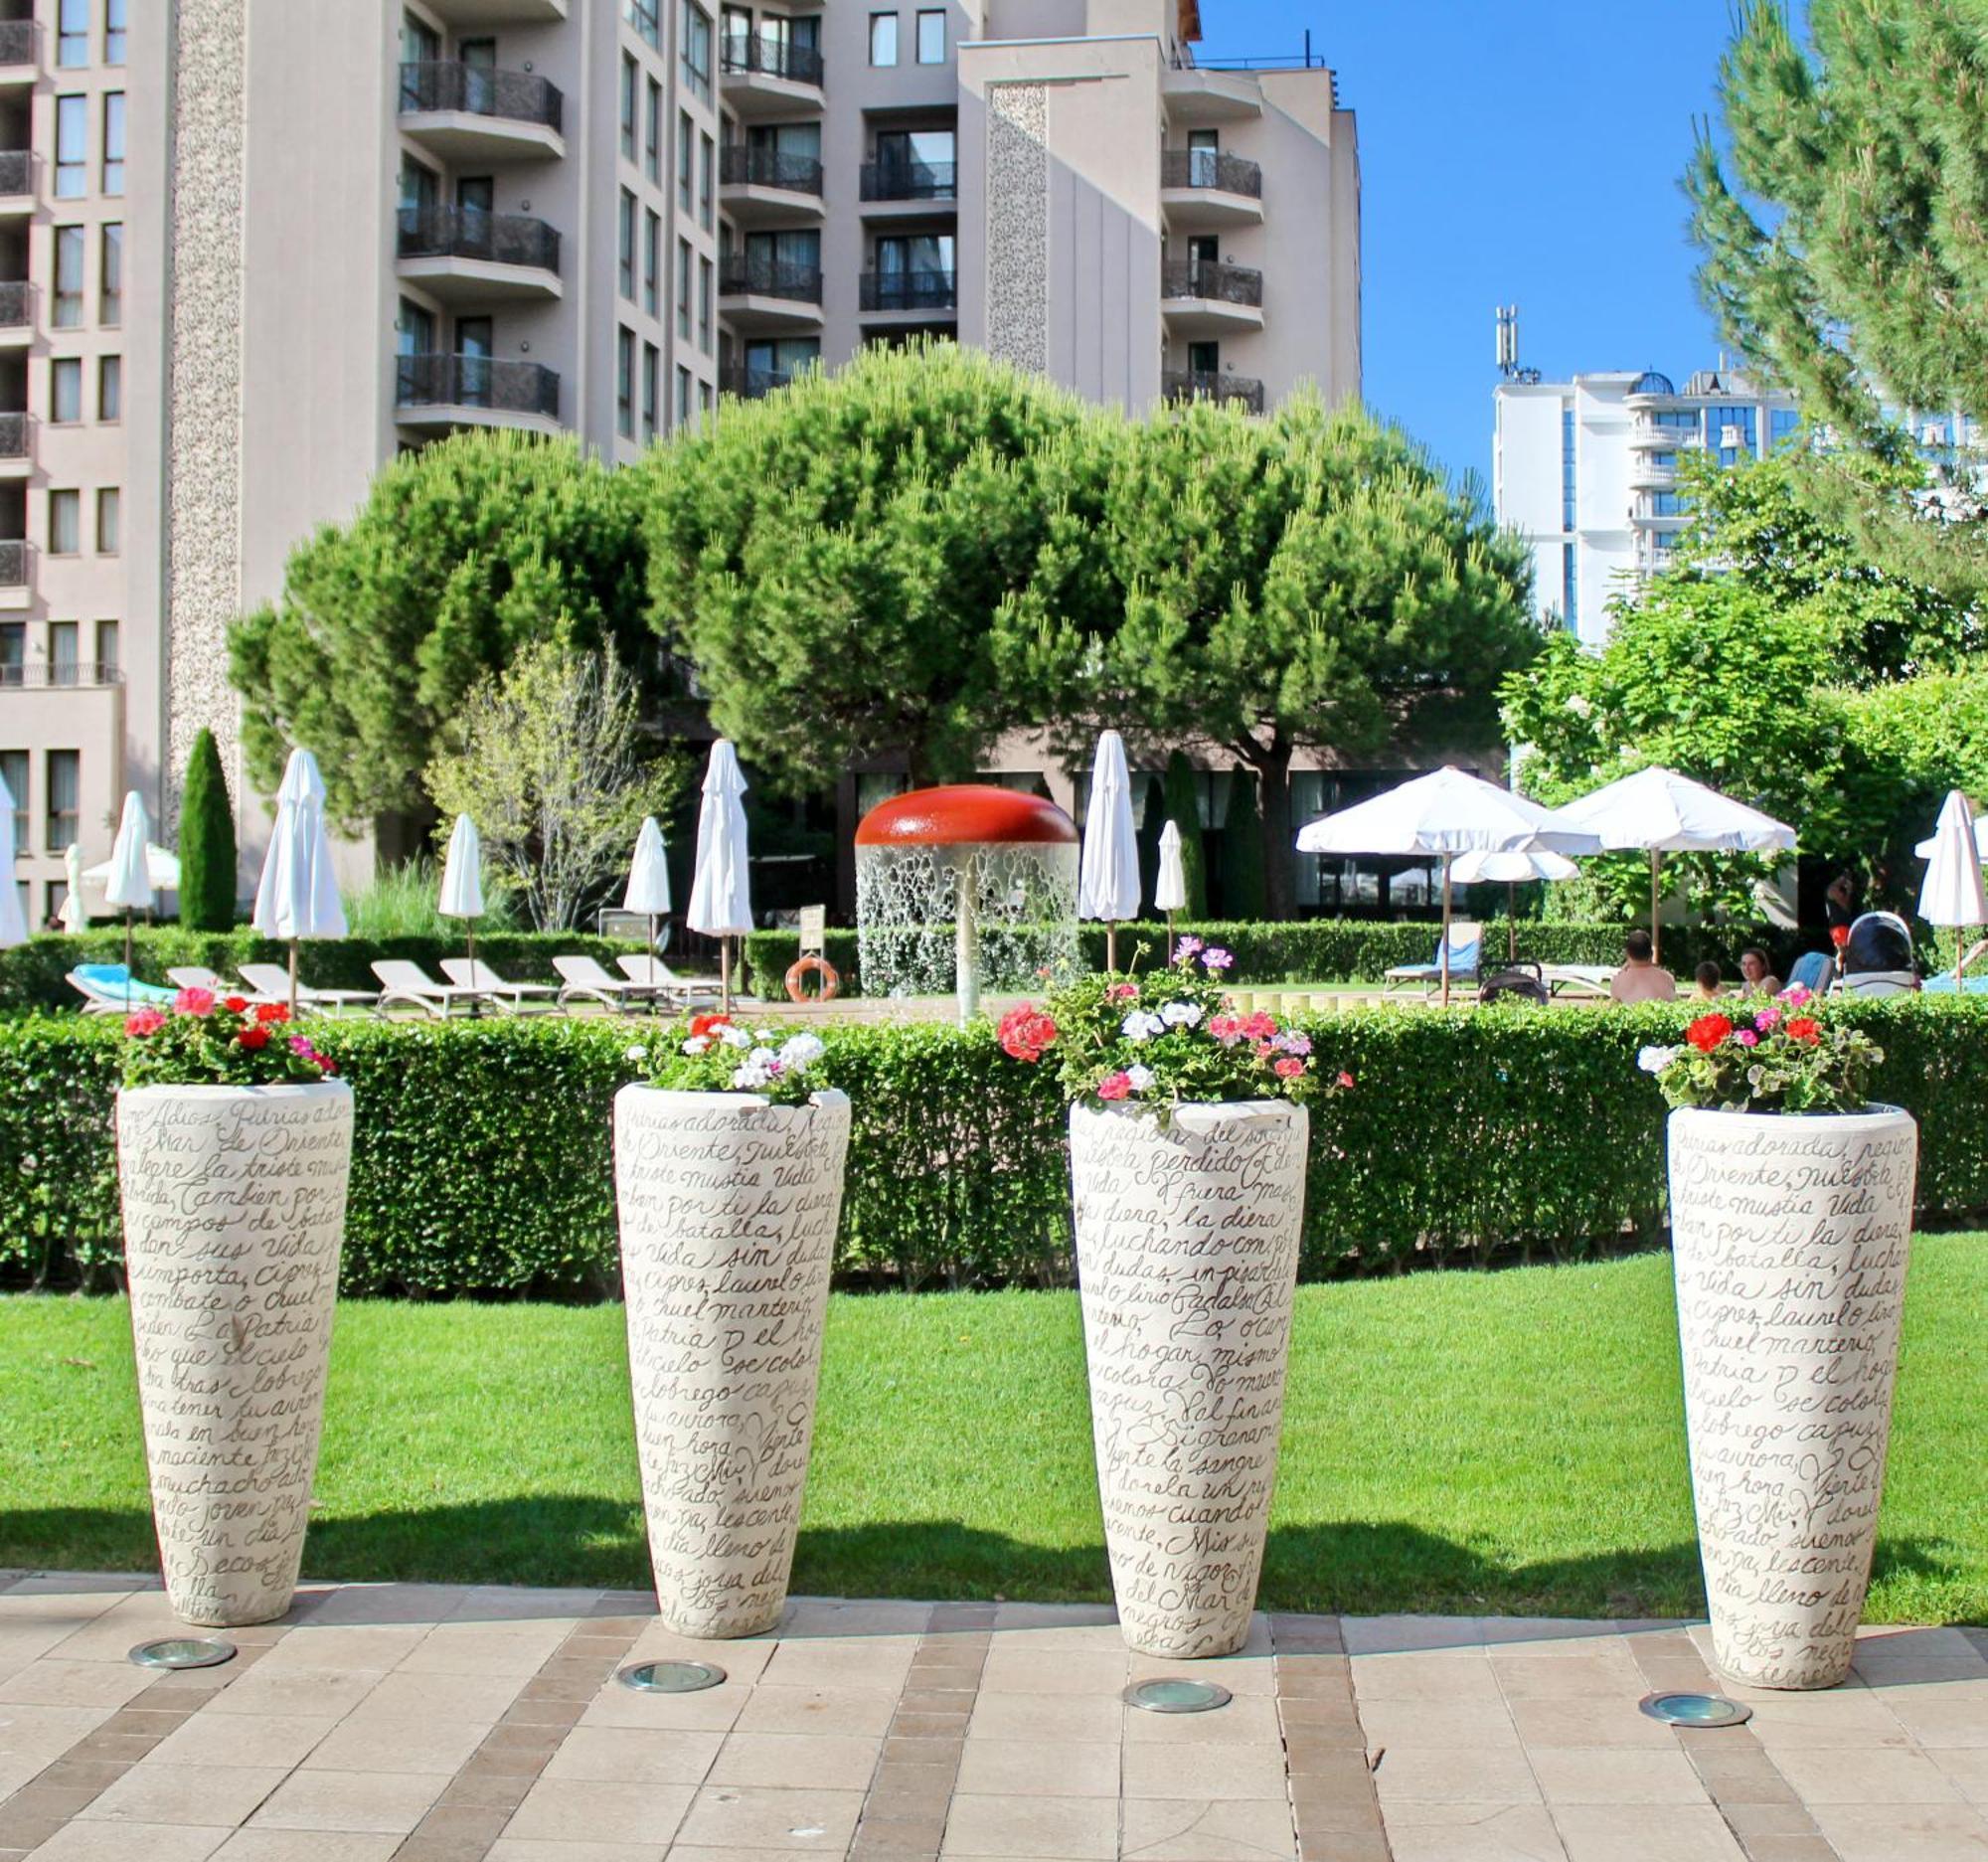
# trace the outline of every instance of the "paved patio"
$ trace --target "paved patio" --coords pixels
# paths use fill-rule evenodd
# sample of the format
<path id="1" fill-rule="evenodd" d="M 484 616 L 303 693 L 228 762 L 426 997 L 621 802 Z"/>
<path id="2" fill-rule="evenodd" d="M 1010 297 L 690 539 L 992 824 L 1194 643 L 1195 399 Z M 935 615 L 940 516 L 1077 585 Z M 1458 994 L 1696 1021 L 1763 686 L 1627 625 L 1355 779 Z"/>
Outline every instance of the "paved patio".
<path id="1" fill-rule="evenodd" d="M 223 1668 L 158 1676 L 126 1662 L 130 1645 L 177 1628 L 152 1579 L 0 1573 L 0 1862 L 790 1862 L 807 1853 L 885 1862 L 961 1858 L 1080 1862 L 1955 1862 L 1988 1857 L 1988 1630 L 1871 1629 L 1852 1685 L 1825 1695 L 1751 1695 L 1756 1717 L 1740 1730 L 1677 1733 L 1636 1712 L 1646 1691 L 1707 1687 L 1701 1632 L 1679 1625 L 1476 1618 L 1261 1616 L 1245 1653 L 1219 1663 L 1169 1664 L 1127 1656 L 1104 1608 L 796 1601 L 777 1636 L 716 1645 L 686 1643 L 659 1628 L 645 1594 L 396 1586 L 308 1587 L 289 1622 L 238 1633 L 241 1655 Z M 1185 1671 L 1222 1680 L 1236 1699 L 1210 1715 L 1167 1718 L 1126 1709 L 1117 1696 L 1130 1679 Z M 721 1663 L 729 1682 L 698 1695 L 636 1695 L 612 1681 L 624 1661 L 689 1653 Z"/>

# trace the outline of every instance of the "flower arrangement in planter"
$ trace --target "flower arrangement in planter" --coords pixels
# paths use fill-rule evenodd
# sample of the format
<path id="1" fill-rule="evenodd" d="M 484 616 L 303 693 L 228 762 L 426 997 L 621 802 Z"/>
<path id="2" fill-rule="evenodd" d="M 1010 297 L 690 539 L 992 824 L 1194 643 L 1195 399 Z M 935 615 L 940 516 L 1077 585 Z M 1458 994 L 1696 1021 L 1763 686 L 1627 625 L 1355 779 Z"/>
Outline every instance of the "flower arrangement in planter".
<path id="1" fill-rule="evenodd" d="M 1077 1251 L 1100 1495 L 1121 1629 L 1133 1650 L 1173 1659 L 1230 1654 L 1246 1640 L 1262 1559 L 1273 1484 L 1301 1227 L 1309 1128 L 1307 1104 L 1351 1088 L 1352 1077 L 1325 1068 L 1310 1036 L 1266 1013 L 1239 1014 L 1223 994 L 1230 953 L 1185 937 L 1172 963 L 1144 974 L 1088 976 L 1003 1017 L 997 1039 L 1018 1065 L 1054 1064 L 1070 1109 Z"/>
<path id="2" fill-rule="evenodd" d="M 717 1638 L 755 1634 L 772 1626 L 783 1612 L 797 1535 L 816 1402 L 822 1333 L 839 1220 L 851 1116 L 849 1099 L 818 1080 L 826 1045 L 815 1034 L 750 1031 L 724 1014 L 704 1014 L 664 1030 L 625 1053 L 648 1076 L 622 1089 L 614 1100 L 615 1176 L 633 1405 L 653 1573 L 662 1620 L 679 1634 Z"/>
<path id="3" fill-rule="evenodd" d="M 1754 1687 L 1833 1687 L 1848 1675 L 1874 1548 L 1888 1439 L 1914 1191 L 1917 1131 L 1908 1113 L 1867 1100 L 1881 1050 L 1828 1003 L 1795 986 L 1761 1007 L 1696 1017 L 1676 1047 L 1644 1049 L 1639 1059 L 1671 1103 L 1668 1136 L 1673 1252 L 1694 1497 L 1716 1660 L 1730 1677 Z"/>
<path id="4" fill-rule="evenodd" d="M 286 1008 L 183 988 L 164 1010 L 146 1007 L 127 1015 L 116 1117 L 125 1263 L 155 1520 L 168 1596 L 187 1622 L 234 1627 L 275 1619 L 288 1609 L 300 1566 L 319 1437 L 342 1241 L 353 1126 L 352 1095 L 331 1062 L 289 1024 Z"/>

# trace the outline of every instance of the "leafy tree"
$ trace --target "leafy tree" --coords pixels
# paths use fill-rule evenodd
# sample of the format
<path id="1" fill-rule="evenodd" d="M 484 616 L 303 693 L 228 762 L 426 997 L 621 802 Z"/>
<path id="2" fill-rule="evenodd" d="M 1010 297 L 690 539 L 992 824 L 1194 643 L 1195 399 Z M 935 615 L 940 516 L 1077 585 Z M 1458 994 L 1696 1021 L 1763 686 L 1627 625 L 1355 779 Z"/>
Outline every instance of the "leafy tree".
<path id="1" fill-rule="evenodd" d="M 1459 495 L 1408 436 L 1360 412 L 1330 413 L 1316 396 L 1299 396 L 1265 420 L 1208 402 L 1111 433 L 1104 508 L 1093 547 L 1117 593 L 1088 635 L 1079 614 L 1032 612 L 1033 594 L 1015 602 L 1002 623 L 1017 676 L 1050 692 L 1062 717 L 1205 741 L 1238 756 L 1261 783 L 1261 859 L 1271 916 L 1290 915 L 1293 872 L 1289 769 L 1303 745 L 1369 754 L 1390 746 L 1459 748 L 1496 740 L 1498 679 L 1537 650 L 1527 555 L 1467 493 Z"/>
<path id="2" fill-rule="evenodd" d="M 1848 696 L 1847 727 L 1871 784 L 1873 810 L 1884 812 L 1882 832 L 1871 848 L 1875 898 L 1910 912 L 1920 871 L 1911 849 L 1930 833 L 1947 790 L 1958 787 L 1980 804 L 1988 799 L 1988 668 L 1978 663 L 1967 671 L 1929 675 Z"/>
<path id="3" fill-rule="evenodd" d="M 479 430 L 441 440 L 382 468 L 362 509 L 346 524 L 325 526 L 291 554 L 280 600 L 240 621 L 232 638 L 231 675 L 245 698 L 244 736 L 251 775 L 273 789 L 291 745 L 311 748 L 325 776 L 331 816 L 350 830 L 376 814 L 426 809 L 419 773 L 436 750 L 440 729 L 479 679 L 510 664 L 521 648 L 563 630 L 581 649 L 614 642 L 630 665 L 648 640 L 642 621 L 643 548 L 628 486 L 570 440 Z"/>
<path id="4" fill-rule="evenodd" d="M 186 929 L 207 931 L 231 931 L 236 918 L 238 854 L 234 811 L 218 747 L 211 731 L 202 728 L 192 743 L 182 793 L 178 837 L 181 878 L 179 894 L 180 922 Z"/>
<path id="5" fill-rule="evenodd" d="M 1802 462 L 1803 489 L 1892 569 L 1969 600 L 1988 581 L 1988 528 L 1968 460 L 1930 474 L 1914 455 L 1913 434 L 1886 406 L 1988 418 L 1988 247 L 1981 210 L 1988 179 L 1988 34 L 1977 0 L 1808 0 L 1808 46 L 1800 44 L 1785 0 L 1739 0 L 1735 36 L 1721 66 L 1720 100 L 1731 143 L 1730 167 L 1707 131 L 1687 175 L 1695 237 L 1705 253 L 1700 286 L 1731 341 L 1794 391 L 1809 423 L 1829 429 L 1833 445 Z"/>
<path id="6" fill-rule="evenodd" d="M 835 375 L 809 374 L 780 394 L 728 407 L 722 422 L 652 453 L 641 490 L 648 525 L 652 621 L 671 651 L 693 662 L 716 724 L 769 779 L 795 788 L 823 784 L 866 754 L 905 750 L 915 780 L 968 775 L 1003 729 L 1040 717 L 1040 695 L 1000 657 L 995 615 L 1029 590 L 1058 613 L 1094 599 L 1098 585 L 1087 543 L 1099 458 L 1094 433 L 1111 420 L 1058 389 L 967 349 L 921 345 L 903 350 L 868 349 Z"/>
<path id="7" fill-rule="evenodd" d="M 474 818 L 499 887 L 520 898 L 533 926 L 540 931 L 573 930 L 626 860 L 644 815 L 666 813 L 685 779 L 682 758 L 655 755 L 641 733 L 637 684 L 612 652 L 583 650 L 563 637 L 527 645 L 502 673 L 486 674 L 466 695 L 425 774 L 426 787 L 444 824 L 461 812 Z"/>
<path id="8" fill-rule="evenodd" d="M 1178 826 L 1181 840 L 1181 858 L 1187 901 L 1184 911 L 1191 921 L 1208 917 L 1206 858 L 1199 802 L 1199 776 L 1184 751 L 1172 751 L 1165 768 L 1163 799 L 1164 815 Z"/>
<path id="9" fill-rule="evenodd" d="M 1265 873 L 1265 840 L 1256 799 L 1256 774 L 1251 768 L 1240 765 L 1234 771 L 1225 815 L 1222 849 L 1223 912 L 1228 920 L 1260 920 L 1266 915 L 1268 890 Z"/>

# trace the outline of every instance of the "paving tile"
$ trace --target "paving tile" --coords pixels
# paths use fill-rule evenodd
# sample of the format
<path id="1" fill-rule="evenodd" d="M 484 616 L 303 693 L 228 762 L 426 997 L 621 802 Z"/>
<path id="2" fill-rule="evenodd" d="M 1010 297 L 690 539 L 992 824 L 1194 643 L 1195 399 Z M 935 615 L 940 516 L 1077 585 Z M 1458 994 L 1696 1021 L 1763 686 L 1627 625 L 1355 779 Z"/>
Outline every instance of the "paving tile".
<path id="1" fill-rule="evenodd" d="M 641 1693 L 611 1683 L 565 1725 L 719 1731 L 729 1730 L 748 1703 L 756 1703 L 762 1693 L 798 1694 L 802 1690 L 757 1690 L 729 1684 L 696 1692 L 676 1695 Z M 519 1703 L 512 1713 L 541 1720 L 553 1715 L 561 1703 Z M 890 1703 L 887 1696 L 878 1731 L 889 1721 Z M 767 1727 L 761 1719 L 760 1730 L 790 1730 Z"/>
<path id="2" fill-rule="evenodd" d="M 142 1857 L 144 1862 L 205 1862 L 229 1841 L 233 1832 L 225 1827 L 156 1823 L 149 1824 L 86 1822 L 71 1822 L 33 1851 L 37 1862 L 132 1862 L 133 1857 Z"/>
<path id="3" fill-rule="evenodd" d="M 383 1677 L 366 1700 L 369 1711 L 382 1716 L 398 1716 L 408 1719 L 430 1717 L 495 1723 L 518 1697 L 521 1683 L 509 1676 L 415 1673 L 402 1669 Z"/>
<path id="4" fill-rule="evenodd" d="M 1128 1743 L 1165 1746 L 1224 1745 L 1244 1742 L 1272 1745 L 1280 1738 L 1278 1703 L 1267 1696 L 1239 1696 L 1218 1711 L 1196 1715 L 1175 1715 L 1133 1710 L 1124 1714 L 1123 1735 Z M 1348 1721 L 1354 1717 L 1349 1705 L 1344 1712 Z"/>
<path id="5" fill-rule="evenodd" d="M 429 1633 L 401 1662 L 395 1672 L 505 1676 L 528 1680 L 560 1647 L 564 1638 L 557 1625 L 461 1626 L 444 1623 Z"/>
<path id="6" fill-rule="evenodd" d="M 1565 1862 L 1566 1852 L 1548 1809 L 1541 1805 L 1464 1802 L 1447 1804 L 1401 1803 L 1391 1807 L 1387 1831 L 1396 1862 Z"/>
<path id="7" fill-rule="evenodd" d="M 405 1835 L 412 1830 L 432 1805 L 449 1779 L 441 1774 L 363 1774 L 305 1770 L 294 1773 L 276 1788 L 250 1821 L 255 1827 L 332 1830 Z"/>
<path id="8" fill-rule="evenodd" d="M 1959 1790 L 1967 1800 L 1980 1807 L 1988 1807 L 1988 1747 L 1940 1749 L 1928 1755 L 1937 1768 Z"/>
<path id="9" fill-rule="evenodd" d="M 967 1743 L 959 1763 L 957 1790 L 969 1794 L 1031 1793 L 1048 1796 L 1117 1797 L 1119 1789 L 1120 1749 L 1116 1744 L 1038 1740 L 1009 1740 L 978 1738 Z"/>
<path id="10" fill-rule="evenodd" d="M 1295 1862 L 1297 1847 L 1290 1806 L 1285 1801 L 1189 1799 L 1128 1801 L 1124 1806 L 1121 1855 L 1145 1862 L 1265 1862 L 1265 1858 L 1290 1858 Z"/>
<path id="11" fill-rule="evenodd" d="M 1921 1748 L 1988 1748 L 1988 1689 L 1976 1689 L 1966 1698 L 1943 1697 L 1916 1689 L 1888 1690 L 1873 1695 Z"/>
<path id="12" fill-rule="evenodd" d="M 1118 1806 L 1110 1800 L 1074 1797 L 1017 1798 L 1005 1795 L 955 1795 L 945 1830 L 941 1854 L 950 1857 L 1056 1858 L 1058 1862 L 1107 1862 L 1118 1854 Z"/>
<path id="13" fill-rule="evenodd" d="M 1493 1647 L 1489 1660 L 1506 1699 L 1574 1699 L 1627 1697 L 1632 1703 L 1649 1690 L 1641 1672 L 1626 1649 L 1617 1648 L 1612 1654 L 1583 1653 L 1550 1658 L 1530 1651 L 1519 1655 Z"/>
<path id="14" fill-rule="evenodd" d="M 977 1699 L 968 1727 L 968 1743 L 981 1738 L 1116 1743 L 1129 1716 L 1115 1695 L 1099 1698 L 981 1694 Z"/>
<path id="15" fill-rule="evenodd" d="M 1172 1748 L 1126 1745 L 1121 1762 L 1124 1797 L 1214 1800 L 1236 1798 L 1282 1799 L 1286 1797 L 1284 1755 L 1280 1747 L 1242 1748 L 1213 1746 Z"/>
<path id="16" fill-rule="evenodd" d="M 1449 1801 L 1540 1802 L 1540 1792 L 1524 1754 L 1516 1751 L 1422 1747 L 1390 1748 L 1373 1774 L 1374 1786 L 1384 1808 L 1399 1800 Z"/>
<path id="17" fill-rule="evenodd" d="M 546 1778 L 689 1784 L 703 1783 L 726 1736 L 719 1733 L 675 1730 L 578 1727 L 568 1734 L 545 1768 Z"/>
<path id="18" fill-rule="evenodd" d="M 0 1706 L 27 1705 L 70 1707 L 120 1707 L 150 1684 L 153 1675 L 133 1665 L 48 1658 L 32 1661 L 0 1681 Z"/>
<path id="19" fill-rule="evenodd" d="M 1449 1702 L 1419 1700 L 1371 1700 L 1361 1703 L 1359 1721 L 1369 1747 L 1488 1748 L 1517 1751 L 1521 1742 L 1511 1714 L 1502 1704 L 1479 1702 Z"/>
<path id="20" fill-rule="evenodd" d="M 1520 1699 L 1509 1702 L 1511 1715 L 1521 1739 L 1529 1749 L 1571 1747 L 1616 1747 L 1676 1751 L 1678 1735 L 1668 1726 L 1642 1713 L 1636 1704 L 1639 1696 L 1619 1695 L 1611 1699 Z"/>
<path id="21" fill-rule="evenodd" d="M 699 1789 L 678 1832 L 678 1841 L 691 1847 L 755 1848 L 841 1855 L 847 1848 L 864 1800 L 860 1791 L 766 1789 L 708 1785 Z"/>
<path id="22" fill-rule="evenodd" d="M 338 1724 L 330 1718 L 272 1714 L 248 1717 L 239 1715 L 217 1716 L 201 1713 L 186 1719 L 146 1755 L 140 1766 L 192 1764 L 199 1765 L 279 1767 L 286 1770 L 300 1763 Z"/>
<path id="23" fill-rule="evenodd" d="M 275 1670 L 318 1669 L 345 1672 L 381 1672 L 395 1668 L 421 1640 L 425 1632 L 420 1625 L 353 1626 L 349 1625 L 319 1626 L 308 1623 L 299 1626 L 269 1650 L 262 1665 Z"/>
<path id="24" fill-rule="evenodd" d="M 726 1670 L 730 1684 L 743 1687 L 758 1681 L 779 1644 L 771 1639 L 762 1637 L 724 1640 L 723 1644 L 679 1635 L 659 1622 L 650 1622 L 634 1639 L 624 1660 L 631 1662 L 667 1659 L 714 1660 Z"/>
<path id="25" fill-rule="evenodd" d="M 1459 1616 L 1381 1615 L 1341 1617 L 1341 1630 L 1347 1654 L 1438 1652 L 1482 1658 L 1484 1634 L 1482 1618 Z"/>
<path id="26" fill-rule="evenodd" d="M 1854 1751 L 1782 1749 L 1775 1754 L 1775 1763 L 1803 1800 L 1813 1806 L 1830 1803 L 1918 1804 L 1960 1801 L 1961 1792 L 1926 1755 L 1913 1751 Z"/>
<path id="27" fill-rule="evenodd" d="M 500 1621 L 516 1619 L 548 1619 L 565 1621 L 570 1627 L 588 1615 L 603 1594 L 599 1589 L 556 1589 L 502 1586 L 472 1587 L 455 1611 L 453 1621 Z"/>
<path id="28" fill-rule="evenodd" d="M 1708 1806 L 1630 1804 L 1586 1805 L 1564 1804 L 1554 1807 L 1553 1818 L 1570 1862 L 1745 1862 L 1743 1852 L 1716 1808 Z"/>
<path id="29" fill-rule="evenodd" d="M 998 1646 L 988 1656 L 981 1683 L 982 1694 L 1077 1695 L 1103 1697 L 1117 1694 L 1127 1683 L 1129 1656 L 1104 1650 L 1086 1650 L 1068 1653 L 1043 1651 L 1010 1651 Z"/>
<path id="30" fill-rule="evenodd" d="M 1814 1819 L 1843 1862 L 1983 1862 L 1988 1856 L 1988 1816 L 1964 1804 L 1919 1805 L 1834 1804 L 1815 1804 Z"/>
<path id="31" fill-rule="evenodd" d="M 1550 1804 L 1598 1804 L 1631 1805 L 1659 1804 L 1706 1805 L 1710 1795 L 1686 1757 L 1674 1744 L 1670 1750 L 1645 1751 L 1602 1747 L 1529 1748 L 1528 1757 L 1542 1791 Z"/>
<path id="32" fill-rule="evenodd" d="M 666 1851 L 661 1844 L 613 1844 L 584 1841 L 572 1842 L 502 1837 L 488 1851 L 488 1862 L 663 1862 L 666 1852 L 673 1857 L 683 1857 L 683 1850 Z M 737 1852 L 726 1852 L 737 1862 Z"/>
<path id="33" fill-rule="evenodd" d="M 726 1738 L 709 1772 L 708 1781 L 713 1784 L 864 1790 L 876 1772 L 882 1741 L 823 1733 L 804 1735 L 735 1731 Z"/>
<path id="34" fill-rule="evenodd" d="M 1489 1661 L 1456 1654 L 1416 1654 L 1354 1656 L 1351 1661 L 1353 1687 L 1357 1700 L 1425 1700 L 1498 1704 L 1504 1699 L 1496 1673 Z"/>
<path id="35" fill-rule="evenodd" d="M 915 1646 L 910 1638 L 861 1638 L 779 1643 L 758 1677 L 764 1683 L 782 1686 L 899 1689 L 911 1669 Z"/>
<path id="36" fill-rule="evenodd" d="M 233 1827 L 248 1818 L 285 1777 L 284 1768 L 200 1765 L 161 1765 L 139 1764 L 78 1814 L 91 1820 Z"/>
<path id="37" fill-rule="evenodd" d="M 0 1708 L 0 1754 L 16 1761 L 32 1761 L 36 1770 L 62 1755 L 111 1718 L 117 1709 L 109 1705 L 83 1706 L 11 1705 Z"/>
<path id="38" fill-rule="evenodd" d="M 352 1670 L 291 1665 L 275 1666 L 266 1659 L 201 1708 L 202 1713 L 232 1716 L 267 1714 L 341 1718 L 365 1700 L 384 1677 L 385 1670 Z"/>
<path id="39" fill-rule="evenodd" d="M 379 1773 L 454 1773 L 469 1761 L 490 1729 L 487 1723 L 388 1712 L 370 1703 L 336 1726 L 302 1762 L 308 1769 Z"/>

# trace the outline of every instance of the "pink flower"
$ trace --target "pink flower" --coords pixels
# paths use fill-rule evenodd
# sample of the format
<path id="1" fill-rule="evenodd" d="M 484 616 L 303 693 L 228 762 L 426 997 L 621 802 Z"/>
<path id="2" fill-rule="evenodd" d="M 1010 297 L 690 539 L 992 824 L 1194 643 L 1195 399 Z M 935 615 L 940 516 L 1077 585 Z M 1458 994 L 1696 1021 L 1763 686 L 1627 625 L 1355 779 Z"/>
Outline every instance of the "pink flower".
<path id="1" fill-rule="evenodd" d="M 1204 949 L 1204 942 L 1198 937 L 1190 935 L 1181 937 L 1176 944 L 1176 962 L 1186 962 Z"/>
<path id="2" fill-rule="evenodd" d="M 1219 947 L 1211 947 L 1201 952 L 1201 959 L 1205 967 L 1211 971 L 1225 971 L 1232 967 L 1235 960 L 1233 954 L 1229 950 Z"/>
<path id="3" fill-rule="evenodd" d="M 1757 1033 L 1748 1029 L 1741 1029 L 1734 1037 L 1737 1044 L 1743 1048 L 1749 1048 L 1757 1045 L 1759 1037 Z"/>
<path id="4" fill-rule="evenodd" d="M 129 1036 L 141 1038 L 148 1037 L 165 1025 L 165 1017 L 157 1008 L 147 1007 L 138 1010 L 126 1017 L 124 1024 L 125 1033 Z"/>
<path id="5" fill-rule="evenodd" d="M 1337 1077 L 1337 1084 L 1341 1089 L 1350 1090 L 1355 1087 L 1355 1078 L 1350 1072 L 1341 1071 Z"/>
<path id="6" fill-rule="evenodd" d="M 1132 1084 L 1126 1072 L 1118 1071 L 1107 1076 L 1098 1084 L 1097 1091 L 1099 1099 L 1108 1101 L 1116 1101 L 1126 1100 L 1132 1092 Z"/>
<path id="7" fill-rule="evenodd" d="M 1258 1040 L 1253 1043 L 1253 1052 L 1258 1059 L 1268 1059 L 1277 1051 L 1273 1043 L 1267 1040 Z"/>
<path id="8" fill-rule="evenodd" d="M 1291 1055 L 1276 1061 L 1273 1066 L 1273 1071 L 1280 1079 L 1289 1080 L 1297 1078 L 1305 1072 L 1306 1062 Z"/>
<path id="9" fill-rule="evenodd" d="M 1781 992 L 1777 1000 L 1791 1007 L 1798 1007 L 1812 1000 L 1812 991 L 1804 985 L 1792 984 Z"/>
<path id="10" fill-rule="evenodd" d="M 1769 1032 L 1781 1021 L 1783 1011 L 1777 1007 L 1770 1006 L 1757 1013 L 1754 1018 L 1754 1026 L 1761 1033 Z"/>
<path id="11" fill-rule="evenodd" d="M 1209 1033 L 1225 1047 L 1232 1047 L 1242 1037 L 1243 1029 L 1242 1019 L 1232 1013 L 1213 1016 L 1208 1023 Z"/>
<path id="12" fill-rule="evenodd" d="M 1276 1037 L 1274 1045 L 1284 1052 L 1300 1056 L 1311 1055 L 1313 1043 L 1308 1036 L 1298 1031 L 1286 1031 Z"/>
<path id="13" fill-rule="evenodd" d="M 212 991 L 196 987 L 184 987 L 174 996 L 171 1007 L 177 1013 L 200 1017 L 212 1014 L 218 1000 Z"/>
<path id="14" fill-rule="evenodd" d="M 1111 984 L 1106 991 L 1107 999 L 1119 1001 L 1135 999 L 1138 994 L 1137 984 L 1127 981 Z"/>
<path id="15" fill-rule="evenodd" d="M 1242 1022 L 1242 1032 L 1253 1040 L 1269 1040 L 1276 1032 L 1275 1020 L 1268 1012 L 1255 1011 Z"/>

